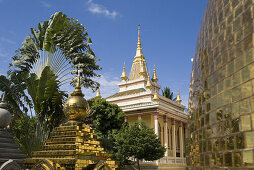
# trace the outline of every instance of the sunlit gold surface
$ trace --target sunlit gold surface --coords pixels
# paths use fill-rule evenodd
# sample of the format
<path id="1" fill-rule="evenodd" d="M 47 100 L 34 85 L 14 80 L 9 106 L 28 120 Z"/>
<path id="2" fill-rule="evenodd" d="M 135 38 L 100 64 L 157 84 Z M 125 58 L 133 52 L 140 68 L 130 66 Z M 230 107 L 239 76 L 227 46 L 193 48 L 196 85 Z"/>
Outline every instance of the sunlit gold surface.
<path id="1" fill-rule="evenodd" d="M 190 117 L 188 125 L 188 138 L 186 144 L 186 150 L 187 154 L 186 159 L 188 165 L 188 169 L 220 169 L 235 170 L 254 169 L 254 92 L 254 20 L 254 0 L 208 0 L 208 4 L 203 19 L 196 45 L 196 49 L 191 80 L 190 92 L 189 113 Z"/>
<path id="2" fill-rule="evenodd" d="M 84 120 L 84 119 L 87 115 L 89 111 L 89 106 L 86 100 L 81 96 L 70 96 L 67 101 L 64 107 L 64 112 L 66 116 L 69 120 L 75 120 L 79 121 Z"/>

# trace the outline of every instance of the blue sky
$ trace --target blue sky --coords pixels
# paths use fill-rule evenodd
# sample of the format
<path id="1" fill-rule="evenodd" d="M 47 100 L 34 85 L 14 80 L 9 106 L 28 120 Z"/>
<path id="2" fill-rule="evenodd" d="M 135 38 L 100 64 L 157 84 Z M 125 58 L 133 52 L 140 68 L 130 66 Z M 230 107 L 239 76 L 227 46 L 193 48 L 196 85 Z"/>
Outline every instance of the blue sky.
<path id="1" fill-rule="evenodd" d="M 125 61 L 127 74 L 129 74 L 135 54 L 137 41 L 137 32 L 138 24 L 141 24 L 141 37 L 143 52 L 147 62 L 149 71 L 151 72 L 155 63 L 157 70 L 157 74 L 159 79 L 158 83 L 163 87 L 168 86 L 177 94 L 178 89 L 185 105 L 187 105 L 190 77 L 192 65 L 191 59 L 194 55 L 194 51 L 197 37 L 203 13 L 206 6 L 207 0 L 106 0 L 50 0 L 0 0 L 0 68 L 0 74 L 6 74 L 11 58 L 19 47 L 24 39 L 28 34 L 31 27 L 36 27 L 37 23 L 43 21 L 48 20 L 53 13 L 60 11 L 68 15 L 68 17 L 77 19 L 86 27 L 93 42 L 92 48 L 99 59 L 99 65 L 103 68 L 98 73 L 103 76 L 97 80 L 101 83 L 101 91 L 103 98 L 118 92 L 118 88 L 117 84 L 120 80 L 123 64 Z M 87 99 L 96 95 L 90 90 L 84 90 Z"/>

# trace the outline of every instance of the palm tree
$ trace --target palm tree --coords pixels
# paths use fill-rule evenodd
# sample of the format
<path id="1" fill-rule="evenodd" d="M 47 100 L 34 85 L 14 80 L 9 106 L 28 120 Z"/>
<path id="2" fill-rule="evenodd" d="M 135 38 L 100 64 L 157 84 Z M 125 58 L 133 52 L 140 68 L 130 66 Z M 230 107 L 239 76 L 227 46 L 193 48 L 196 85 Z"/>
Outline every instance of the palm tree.
<path id="1" fill-rule="evenodd" d="M 169 87 L 164 87 L 166 88 L 162 89 L 162 95 L 171 100 L 175 101 L 176 100 L 176 96 L 174 99 L 173 91 L 172 93 Z"/>
<path id="2" fill-rule="evenodd" d="M 50 20 L 39 23 L 37 28 L 31 28 L 31 35 L 28 35 L 23 42 L 21 48 L 17 52 L 12 61 L 8 75 L 11 79 L 12 83 L 15 87 L 23 86 L 17 91 L 25 97 L 23 101 L 19 102 L 19 106 L 23 103 L 34 109 L 36 115 L 41 115 L 42 110 L 38 108 L 41 104 L 41 102 L 45 102 L 45 98 L 40 97 L 44 94 L 47 82 L 49 81 L 55 85 L 55 89 L 62 97 L 64 93 L 60 91 L 62 85 L 67 84 L 65 83 L 75 84 L 76 79 L 75 73 L 76 75 L 79 69 L 81 73 L 81 84 L 86 87 L 90 87 L 94 90 L 100 85 L 91 79 L 91 78 L 100 76 L 93 71 L 100 70 L 96 57 L 90 47 L 91 43 L 91 39 L 89 38 L 86 30 L 77 20 L 71 19 L 61 12 L 57 12 L 50 17 Z M 7 96 L 12 97 L 16 96 L 15 92 L 7 91 Z M 0 84 L 0 90 L 3 90 L 9 87 L 2 87 L 9 84 Z M 19 77 L 18 81 L 14 82 L 13 81 L 15 77 Z M 46 93 L 52 98 L 58 98 L 54 95 L 50 95 Z M 36 84 L 37 80 L 43 83 Z M 42 76 L 43 70 L 44 72 L 44 76 Z M 21 75 L 27 75 L 25 76 L 19 76 Z M 17 98 L 21 98 L 18 95 Z M 36 89 L 38 85 L 38 89 Z"/>
<path id="3" fill-rule="evenodd" d="M 18 72 L 22 72 L 35 73 L 39 79 L 43 69 L 48 65 L 60 82 L 60 86 L 66 83 L 74 83 L 77 72 L 79 70 L 81 71 L 82 81 L 82 85 L 86 87 L 90 87 L 95 90 L 99 84 L 91 79 L 92 77 L 96 77 L 100 76 L 93 71 L 96 70 L 100 70 L 99 65 L 95 62 L 99 59 L 96 59 L 94 54 L 90 47 L 92 42 L 87 33 L 86 29 L 76 20 L 67 18 L 67 16 L 61 12 L 57 12 L 51 16 L 49 21 L 45 21 L 41 23 L 39 23 L 37 28 L 31 28 L 31 35 L 28 35 L 22 43 L 22 47 L 18 50 L 16 55 L 12 57 L 13 61 L 10 67 L 15 69 L 9 71 L 9 73 Z"/>

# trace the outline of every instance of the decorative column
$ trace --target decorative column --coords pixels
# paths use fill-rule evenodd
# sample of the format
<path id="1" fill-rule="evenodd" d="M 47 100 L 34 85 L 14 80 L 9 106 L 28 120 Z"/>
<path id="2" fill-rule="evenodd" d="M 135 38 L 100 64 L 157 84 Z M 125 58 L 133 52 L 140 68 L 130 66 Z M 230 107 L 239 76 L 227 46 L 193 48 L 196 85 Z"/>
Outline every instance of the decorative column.
<path id="1" fill-rule="evenodd" d="M 125 122 L 128 122 L 128 116 L 125 116 Z"/>
<path id="2" fill-rule="evenodd" d="M 155 133 L 159 138 L 158 129 L 158 112 L 155 112 L 154 117 L 154 127 Z"/>
<path id="3" fill-rule="evenodd" d="M 171 119 L 172 131 L 172 147 L 174 160 L 176 163 L 176 140 L 175 125 L 175 119 L 173 118 Z"/>
<path id="4" fill-rule="evenodd" d="M 167 133 L 168 129 L 168 118 L 165 114 L 163 118 L 164 118 L 164 146 L 166 149 L 165 156 L 168 156 L 168 131 Z"/>
<path id="5" fill-rule="evenodd" d="M 183 143 L 183 139 L 184 141 L 183 136 L 183 124 L 181 120 L 179 123 L 179 130 L 180 134 L 179 132 L 180 138 L 179 136 L 180 142 L 180 157 L 183 158 L 184 157 L 183 148 L 184 148 Z"/>
<path id="6" fill-rule="evenodd" d="M 142 114 L 138 114 L 138 120 L 142 120 Z"/>

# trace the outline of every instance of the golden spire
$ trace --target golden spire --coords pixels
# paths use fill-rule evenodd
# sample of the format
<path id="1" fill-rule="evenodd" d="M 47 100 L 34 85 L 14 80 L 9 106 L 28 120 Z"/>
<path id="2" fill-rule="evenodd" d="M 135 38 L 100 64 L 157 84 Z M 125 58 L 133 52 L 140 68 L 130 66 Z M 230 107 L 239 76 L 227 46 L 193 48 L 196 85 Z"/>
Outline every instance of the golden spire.
<path id="1" fill-rule="evenodd" d="M 136 54 L 135 58 L 138 57 L 139 57 L 143 56 L 142 47 L 141 49 L 141 44 L 140 31 L 140 24 L 138 27 L 138 40 Z"/>
<path id="2" fill-rule="evenodd" d="M 96 98 L 101 98 L 100 89 L 101 88 L 98 88 L 96 96 Z"/>
<path id="3" fill-rule="evenodd" d="M 125 64 L 124 62 L 123 71 L 121 77 L 122 81 L 126 81 L 128 78 L 126 74 L 125 65 Z"/>
<path id="4" fill-rule="evenodd" d="M 181 103 L 182 100 L 180 98 L 179 91 L 178 89 L 178 93 L 176 101 L 178 104 L 182 104 Z"/>
<path id="5" fill-rule="evenodd" d="M 149 74 L 148 73 L 148 77 L 146 87 L 149 91 L 150 90 L 152 89 L 152 86 Z"/>
<path id="6" fill-rule="evenodd" d="M 159 100 L 157 89 L 155 89 L 155 93 L 153 99 L 154 102 L 158 102 Z"/>
<path id="7" fill-rule="evenodd" d="M 80 74 L 81 72 L 79 69 L 78 72 L 77 83 L 74 91 L 69 97 L 66 102 L 64 106 L 64 112 L 66 116 L 69 120 L 76 121 L 80 121 L 84 120 L 84 119 L 87 115 L 89 111 L 89 106 L 87 102 L 83 97 L 84 95 L 81 90 Z"/>
<path id="8" fill-rule="evenodd" d="M 155 83 L 157 83 L 158 79 L 156 73 L 155 66 L 154 64 L 153 74 L 152 81 Z"/>

